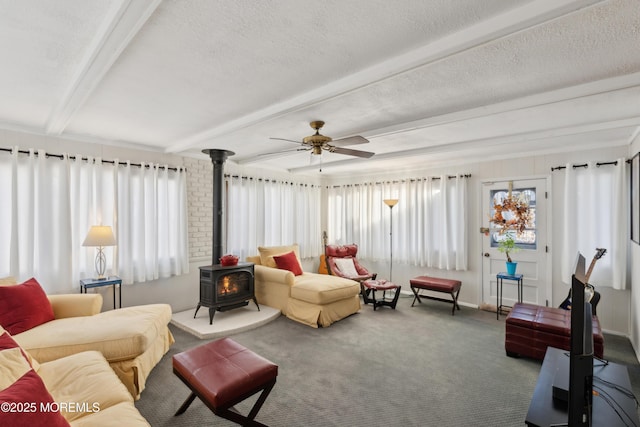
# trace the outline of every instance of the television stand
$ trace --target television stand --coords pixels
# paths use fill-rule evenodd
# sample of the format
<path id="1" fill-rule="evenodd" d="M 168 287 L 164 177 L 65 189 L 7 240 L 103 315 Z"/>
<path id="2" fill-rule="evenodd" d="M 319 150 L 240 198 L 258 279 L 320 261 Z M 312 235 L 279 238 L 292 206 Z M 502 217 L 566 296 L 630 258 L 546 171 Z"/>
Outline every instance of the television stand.
<path id="1" fill-rule="evenodd" d="M 640 425 L 634 399 L 616 388 L 605 384 L 602 380 L 616 385 L 621 389 L 632 391 L 628 373 L 626 366 L 613 363 L 606 365 L 595 358 L 593 370 L 594 380 L 593 378 L 594 391 L 599 393 L 603 390 L 609 396 L 607 400 L 611 401 L 616 409 L 612 408 L 602 396 L 593 395 L 592 427 L 604 427 Z M 525 420 L 526 425 L 530 427 L 543 427 L 568 425 L 567 403 L 553 398 L 553 384 L 555 375 L 561 375 L 564 370 L 569 377 L 569 351 L 548 347 L 545 356 Z M 566 357 L 567 363 L 562 359 Z"/>

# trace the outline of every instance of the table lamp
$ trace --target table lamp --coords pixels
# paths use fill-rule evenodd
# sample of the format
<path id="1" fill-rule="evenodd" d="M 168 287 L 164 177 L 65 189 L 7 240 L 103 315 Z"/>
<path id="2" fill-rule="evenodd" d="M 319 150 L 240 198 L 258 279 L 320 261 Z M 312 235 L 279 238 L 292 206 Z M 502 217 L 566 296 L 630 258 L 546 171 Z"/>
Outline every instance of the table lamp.
<path id="1" fill-rule="evenodd" d="M 105 279 L 106 259 L 104 252 L 104 247 L 109 246 L 116 246 L 116 240 L 111 227 L 109 226 L 92 226 L 89 231 L 82 245 L 88 247 L 98 247 L 95 263 L 96 272 L 98 276 L 97 279 Z"/>

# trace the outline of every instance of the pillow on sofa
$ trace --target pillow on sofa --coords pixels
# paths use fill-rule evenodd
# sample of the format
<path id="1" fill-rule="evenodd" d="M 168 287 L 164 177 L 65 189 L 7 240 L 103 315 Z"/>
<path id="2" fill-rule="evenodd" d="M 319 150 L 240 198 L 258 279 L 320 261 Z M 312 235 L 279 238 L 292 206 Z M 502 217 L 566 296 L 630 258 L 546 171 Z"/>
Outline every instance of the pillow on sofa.
<path id="1" fill-rule="evenodd" d="M 0 425 L 7 426 L 70 426 L 68 423 L 53 404 L 54 400 L 46 388 L 42 380 L 32 368 L 22 350 L 7 332 L 0 330 L 0 404 L 3 408 L 0 412 Z"/>
<path id="2" fill-rule="evenodd" d="M 297 258 L 295 253 L 292 251 L 282 255 L 274 255 L 273 258 L 277 266 L 277 268 L 290 271 L 296 276 L 302 275 L 303 271 L 301 266 Z"/>
<path id="3" fill-rule="evenodd" d="M 273 258 L 274 255 L 282 255 L 287 253 L 293 251 L 298 259 L 299 261 L 299 248 L 298 244 L 292 244 L 294 245 L 282 246 L 262 247 L 258 247 L 259 252 L 261 260 L 261 265 L 273 268 L 277 268 L 277 264 Z"/>
<path id="4" fill-rule="evenodd" d="M 355 267 L 354 263 L 353 258 L 335 258 L 334 261 L 339 270 L 346 276 L 354 277 L 359 275 Z"/>
<path id="5" fill-rule="evenodd" d="M 0 325 L 11 334 L 15 335 L 52 320 L 54 320 L 54 313 L 48 298 L 38 282 L 33 277 L 27 281 L 21 284 L 12 286 L 0 286 Z"/>

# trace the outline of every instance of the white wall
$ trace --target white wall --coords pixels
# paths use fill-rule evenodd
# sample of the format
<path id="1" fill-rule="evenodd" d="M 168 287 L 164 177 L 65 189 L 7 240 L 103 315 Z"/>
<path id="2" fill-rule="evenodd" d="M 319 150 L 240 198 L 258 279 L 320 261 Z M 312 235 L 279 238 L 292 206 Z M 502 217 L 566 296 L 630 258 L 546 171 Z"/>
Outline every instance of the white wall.
<path id="1" fill-rule="evenodd" d="M 551 306 L 558 306 L 567 295 L 570 286 L 562 281 L 559 262 L 552 262 L 558 256 L 562 247 L 561 219 L 563 215 L 563 189 L 564 181 L 562 171 L 551 172 L 551 168 L 569 163 L 575 164 L 590 161 L 609 161 L 628 156 L 628 146 L 577 152 L 540 155 L 472 163 L 460 164 L 446 167 L 404 171 L 400 173 L 384 173 L 377 171 L 375 175 L 363 175 L 332 179 L 330 184 L 336 184 L 360 182 L 367 180 L 378 181 L 427 176 L 436 176 L 442 174 L 470 173 L 469 190 L 469 267 L 468 271 L 444 271 L 397 264 L 394 260 L 393 273 L 393 280 L 407 290 L 410 278 L 424 274 L 461 280 L 463 284 L 459 297 L 461 304 L 477 306 L 482 302 L 482 239 L 479 227 L 488 226 L 487 219 L 482 217 L 481 204 L 481 183 L 485 181 L 519 179 L 534 177 L 551 177 L 550 195 L 551 209 L 550 223 L 551 229 L 550 244 L 552 276 L 552 295 Z M 598 287 L 602 297 L 598 307 L 598 316 L 604 330 L 625 335 L 630 334 L 630 290 L 618 291 L 610 288 Z M 380 273 L 382 277 L 388 276 L 389 268 L 388 263 L 382 264 L 366 263 L 367 267 Z"/>
<path id="2" fill-rule="evenodd" d="M 170 304 L 175 312 L 194 308 L 198 300 L 199 272 L 198 267 L 210 264 L 210 240 L 211 208 L 209 202 L 211 187 L 211 161 L 205 157 L 200 160 L 169 154 L 95 144 L 90 144 L 0 130 L 0 147 L 10 147 L 16 145 L 22 149 L 41 148 L 52 152 L 99 156 L 105 159 L 112 159 L 153 162 L 175 166 L 186 165 L 190 176 L 188 182 L 189 201 L 190 261 L 190 274 L 182 276 L 125 286 L 123 294 L 123 306 L 129 306 L 139 304 L 161 302 Z M 326 181 L 332 183 L 352 182 L 369 178 L 377 180 L 418 176 L 461 173 L 472 173 L 469 183 L 469 270 L 464 272 L 442 271 L 395 264 L 393 278 L 408 291 L 408 279 L 423 274 L 429 274 L 460 279 L 464 283 L 459 298 L 463 304 L 475 306 L 481 302 L 481 239 L 479 228 L 484 225 L 480 206 L 481 182 L 487 180 L 551 176 L 550 167 L 571 163 L 579 163 L 587 161 L 609 161 L 621 157 L 629 157 L 640 149 L 640 137 L 636 139 L 630 150 L 627 146 L 579 152 L 529 156 L 472 163 L 463 160 L 457 165 L 425 170 L 388 173 L 377 171 L 370 176 L 348 177 Z M 599 288 L 602 298 L 598 308 L 599 318 L 605 330 L 631 336 L 634 348 L 638 349 L 640 342 L 640 319 L 637 313 L 640 306 L 640 293 Z M 551 180 L 552 232 L 551 250 L 553 254 L 560 250 L 562 244 L 555 236 L 562 236 L 559 218 L 562 218 L 562 181 L 556 177 Z M 553 263 L 552 268 L 553 294 L 551 304 L 557 306 L 567 294 L 568 288 L 561 280 L 559 263 Z M 632 284 L 640 280 L 640 246 L 631 243 Z M 306 271 L 317 271 L 318 259 L 304 261 L 303 266 Z M 376 265 L 372 263 L 369 267 L 383 275 L 388 275 L 388 264 Z M 104 289 L 105 309 L 112 306 L 110 289 Z M 326 217 L 322 227 L 326 230 Z"/>

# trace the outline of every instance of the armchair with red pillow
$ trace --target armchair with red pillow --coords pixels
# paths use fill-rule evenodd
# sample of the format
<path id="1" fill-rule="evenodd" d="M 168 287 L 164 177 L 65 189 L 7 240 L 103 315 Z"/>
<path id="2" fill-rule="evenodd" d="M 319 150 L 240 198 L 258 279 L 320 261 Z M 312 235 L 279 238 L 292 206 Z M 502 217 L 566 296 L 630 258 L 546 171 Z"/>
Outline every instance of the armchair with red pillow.
<path id="1" fill-rule="evenodd" d="M 327 327 L 333 323 L 359 311 L 361 306 L 359 297 L 360 291 L 360 285 L 355 281 L 340 277 L 303 271 L 300 260 L 298 244 L 284 246 L 258 247 L 259 256 L 247 257 L 247 261 L 254 264 L 255 272 L 255 295 L 259 304 L 278 309 L 288 318 L 315 328 L 320 327 Z"/>
<path id="2" fill-rule="evenodd" d="M 356 257 L 358 249 L 357 244 L 350 244 L 348 245 L 327 245 L 325 248 L 325 255 L 329 274 L 361 282 L 370 279 L 375 279 L 378 273 L 371 273 L 359 263 Z"/>

